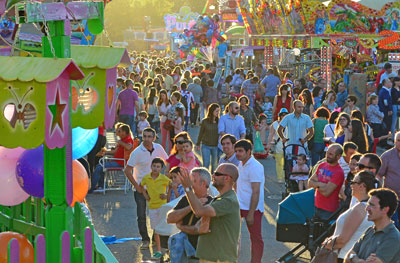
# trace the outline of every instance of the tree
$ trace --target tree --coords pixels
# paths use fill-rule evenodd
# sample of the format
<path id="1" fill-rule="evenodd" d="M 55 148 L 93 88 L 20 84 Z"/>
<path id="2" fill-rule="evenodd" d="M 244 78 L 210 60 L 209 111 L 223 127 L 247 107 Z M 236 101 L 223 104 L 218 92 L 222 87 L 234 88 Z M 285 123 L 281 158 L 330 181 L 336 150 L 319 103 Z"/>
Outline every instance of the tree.
<path id="1" fill-rule="evenodd" d="M 168 0 L 113 0 L 107 4 L 105 8 L 105 27 L 112 41 L 124 41 L 124 31 L 130 29 L 143 31 L 144 16 L 151 16 L 151 23 L 153 27 L 161 27 L 165 26 L 164 17 L 166 14 L 177 13 L 182 6 L 189 6 L 195 12 L 201 13 L 203 8 L 207 1 L 205 0 L 176 0 L 172 1 Z"/>

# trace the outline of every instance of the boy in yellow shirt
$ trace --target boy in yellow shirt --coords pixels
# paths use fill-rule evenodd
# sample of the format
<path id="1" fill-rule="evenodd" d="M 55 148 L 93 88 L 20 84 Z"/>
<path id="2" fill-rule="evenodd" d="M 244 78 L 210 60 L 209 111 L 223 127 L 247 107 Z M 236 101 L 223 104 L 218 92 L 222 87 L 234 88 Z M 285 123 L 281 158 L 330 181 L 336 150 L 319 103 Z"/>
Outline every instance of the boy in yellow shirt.
<path id="1" fill-rule="evenodd" d="M 155 228 L 159 223 L 161 219 L 160 211 L 160 207 L 167 202 L 167 188 L 171 181 L 168 177 L 161 173 L 162 169 L 164 168 L 165 164 L 164 159 L 157 157 L 152 160 L 151 167 L 151 173 L 145 175 L 140 184 L 142 187 L 146 186 L 146 190 L 142 188 L 142 191 L 146 199 L 149 203 L 149 213 L 151 228 L 155 231 Z M 160 236 L 155 232 L 154 233 L 154 237 L 156 242 L 157 250 L 153 255 L 153 259 L 160 259 L 162 256 L 160 240 Z"/>

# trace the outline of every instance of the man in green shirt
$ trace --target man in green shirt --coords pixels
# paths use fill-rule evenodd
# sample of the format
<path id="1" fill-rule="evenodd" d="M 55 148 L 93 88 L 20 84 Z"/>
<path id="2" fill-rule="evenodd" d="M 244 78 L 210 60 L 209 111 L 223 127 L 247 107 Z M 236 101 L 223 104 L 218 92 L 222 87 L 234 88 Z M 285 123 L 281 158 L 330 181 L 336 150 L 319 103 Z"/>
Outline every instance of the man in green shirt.
<path id="1" fill-rule="evenodd" d="M 196 216 L 202 217 L 202 223 L 209 221 L 209 229 L 203 234 L 199 236 L 196 256 L 200 259 L 200 263 L 221 262 L 237 262 L 238 254 L 238 248 L 240 228 L 240 214 L 239 203 L 236 194 L 232 188 L 238 177 L 238 168 L 232 164 L 225 163 L 218 166 L 212 177 L 213 184 L 220 193 L 209 205 L 203 206 L 200 200 L 196 197 L 191 188 L 192 182 L 189 172 L 185 169 L 181 169 L 180 177 L 191 207 Z"/>

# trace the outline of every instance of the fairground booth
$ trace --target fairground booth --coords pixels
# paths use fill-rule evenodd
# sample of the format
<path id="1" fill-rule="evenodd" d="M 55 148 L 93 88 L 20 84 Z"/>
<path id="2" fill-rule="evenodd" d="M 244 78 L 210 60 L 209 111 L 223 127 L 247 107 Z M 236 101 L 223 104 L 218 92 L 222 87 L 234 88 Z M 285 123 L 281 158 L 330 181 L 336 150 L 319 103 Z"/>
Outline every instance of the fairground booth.
<path id="1" fill-rule="evenodd" d="M 338 0 L 320 2 L 320 1 L 265 0 L 261 1 L 238 0 L 238 5 L 246 28 L 250 36 L 250 48 L 254 50 L 262 49 L 263 60 L 267 67 L 277 66 L 280 71 L 294 73 L 298 79 L 302 77 L 310 81 L 328 88 L 335 86 L 342 79 L 348 87 L 350 92 L 361 98 L 358 106 L 364 110 L 368 84 L 371 84 L 383 64 L 388 61 L 396 61 L 399 44 L 400 2 L 379 1 L 371 0 L 362 1 Z M 398 66 L 394 62 L 394 69 Z M 259 51 L 257 56 L 262 56 Z"/>

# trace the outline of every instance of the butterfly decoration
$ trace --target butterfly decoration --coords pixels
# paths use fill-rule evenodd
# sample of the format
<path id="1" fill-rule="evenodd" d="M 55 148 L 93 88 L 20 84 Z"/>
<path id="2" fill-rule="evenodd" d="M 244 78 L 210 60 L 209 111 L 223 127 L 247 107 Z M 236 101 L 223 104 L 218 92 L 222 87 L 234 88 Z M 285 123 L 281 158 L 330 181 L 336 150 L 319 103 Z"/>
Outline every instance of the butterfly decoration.
<path id="1" fill-rule="evenodd" d="M 35 108 L 32 104 L 28 103 L 24 103 L 25 98 L 29 93 L 33 92 L 34 88 L 32 87 L 28 88 L 28 89 L 22 97 L 23 98 L 19 99 L 13 87 L 10 86 L 7 88 L 12 95 L 16 98 L 14 103 L 10 103 L 6 105 L 4 112 L 6 118 L 9 122 L 12 128 L 15 128 L 17 122 L 21 122 L 26 130 L 32 122 L 36 119 L 36 112 Z"/>
<path id="2" fill-rule="evenodd" d="M 88 83 L 94 76 L 95 74 L 96 73 L 92 72 L 84 78 L 82 83 L 81 85 L 79 81 L 74 81 L 72 85 L 71 93 L 72 99 L 72 110 L 76 112 L 80 105 L 84 112 L 89 112 L 96 103 L 98 101 L 98 97 L 97 92 L 93 88 L 88 85 Z"/>

